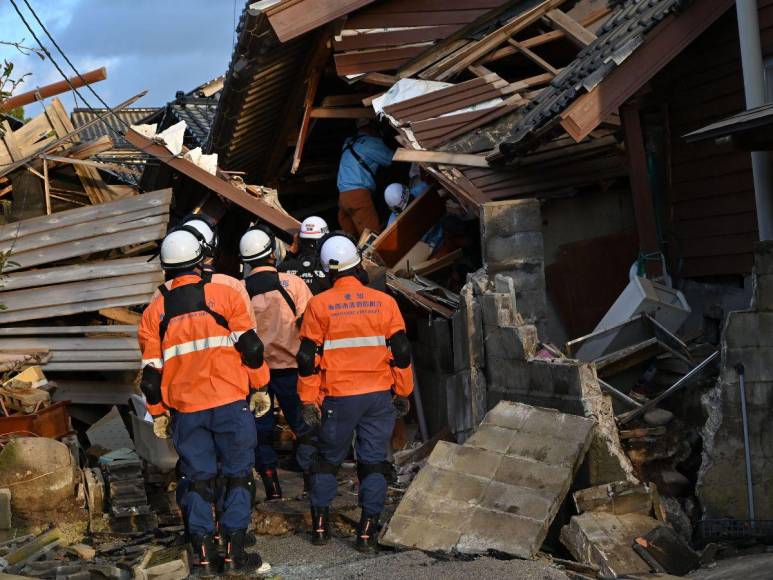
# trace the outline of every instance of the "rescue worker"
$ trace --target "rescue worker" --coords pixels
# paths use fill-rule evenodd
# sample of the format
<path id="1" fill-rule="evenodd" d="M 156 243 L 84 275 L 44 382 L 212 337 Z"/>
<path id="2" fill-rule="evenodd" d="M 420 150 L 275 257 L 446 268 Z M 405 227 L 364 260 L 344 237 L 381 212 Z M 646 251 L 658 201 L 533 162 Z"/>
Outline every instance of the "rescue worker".
<path id="1" fill-rule="evenodd" d="M 360 236 L 365 229 L 378 234 L 381 230 L 380 220 L 372 197 L 377 190 L 376 175 L 380 167 L 389 167 L 392 162 L 393 152 L 377 134 L 375 127 L 369 123 L 359 128 L 357 136 L 345 140 L 339 166 L 337 181 L 339 192 L 339 207 L 338 218 L 341 229 L 353 236 Z"/>
<path id="2" fill-rule="evenodd" d="M 249 310 L 242 297 L 232 286 L 215 280 L 212 275 L 199 269 L 206 252 L 199 239 L 191 231 L 175 230 L 168 234 L 161 245 L 161 264 L 170 279 L 144 311 L 138 332 L 142 361 L 141 387 L 154 420 L 154 432 L 161 438 L 171 437 L 180 458 L 180 474 L 189 483 L 180 504 L 187 521 L 194 557 L 194 573 L 215 574 L 221 570 L 246 572 L 265 567 L 257 554 L 248 554 L 244 548 L 255 488 L 252 470 L 254 461 L 255 431 L 253 413 L 267 412 L 270 406 L 268 394 L 262 389 L 269 381 L 268 369 L 263 360 L 263 346 L 255 330 Z M 225 559 L 218 555 L 214 540 L 213 504 L 215 500 L 215 482 L 218 475 L 224 478 L 226 488 L 220 525 L 226 544 Z"/>
<path id="3" fill-rule="evenodd" d="M 299 236 L 299 248 L 296 254 L 290 255 L 280 264 L 279 271 L 298 276 L 306 283 L 312 293 L 316 295 L 330 287 L 330 280 L 322 269 L 318 254 L 318 241 L 329 233 L 328 224 L 321 218 L 314 215 L 305 219 L 301 224 Z"/>
<path id="4" fill-rule="evenodd" d="M 264 359 L 270 370 L 270 381 L 267 388 L 272 401 L 269 412 L 255 420 L 257 435 L 257 447 L 255 451 L 255 466 L 264 484 L 266 500 L 282 499 L 282 491 L 277 472 L 278 456 L 271 444 L 275 425 L 274 404 L 278 403 L 298 442 L 296 459 L 304 474 L 304 488 L 308 487 L 309 469 L 316 449 L 311 444 L 312 429 L 303 422 L 301 403 L 297 393 L 298 370 L 295 356 L 300 346 L 299 329 L 303 315 L 312 294 L 302 279 L 294 275 L 276 271 L 275 240 L 272 234 L 254 226 L 242 236 L 239 246 L 241 260 L 250 270 L 244 281 L 257 322 L 257 332 L 265 342 Z"/>
<path id="5" fill-rule="evenodd" d="M 325 544 L 330 538 L 330 506 L 337 489 L 336 473 L 346 457 L 354 434 L 359 485 L 359 500 L 362 510 L 355 547 L 362 552 L 375 549 L 380 516 L 387 494 L 387 476 L 393 476 L 393 469 L 386 456 L 396 417 L 408 413 L 409 403 L 407 398 L 413 389 L 410 344 L 406 336 L 404 322 L 394 299 L 385 293 L 366 287 L 367 276 L 361 264 L 361 257 L 355 244 L 346 234 L 331 234 L 321 245 L 321 262 L 334 279 L 332 288 L 312 298 L 305 313 L 301 330 L 301 345 L 297 356 L 299 373 L 299 394 L 303 404 L 304 421 L 319 431 L 320 453 L 312 468 L 311 510 L 312 518 L 312 542 L 318 545 Z"/>

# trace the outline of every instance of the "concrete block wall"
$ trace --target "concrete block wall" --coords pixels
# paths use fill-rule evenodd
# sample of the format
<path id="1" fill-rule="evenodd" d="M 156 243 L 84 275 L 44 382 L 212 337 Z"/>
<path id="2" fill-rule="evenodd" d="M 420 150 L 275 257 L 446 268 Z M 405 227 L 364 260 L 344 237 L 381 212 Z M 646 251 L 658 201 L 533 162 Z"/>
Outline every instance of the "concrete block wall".
<path id="1" fill-rule="evenodd" d="M 727 316 L 721 343 L 722 352 L 720 375 L 716 387 L 706 393 L 702 400 L 707 418 L 703 431 L 703 462 L 698 476 L 697 493 L 706 518 L 732 517 L 739 519 L 749 519 L 748 508 L 739 376 L 736 366 L 742 364 L 744 369 L 747 412 L 749 424 L 750 447 L 755 514 L 757 519 L 773 519 L 773 396 L 773 242 L 759 243 L 755 254 L 752 305 L 750 310 L 732 312 Z"/>
<path id="2" fill-rule="evenodd" d="M 500 274 L 510 277 L 514 283 L 518 305 L 518 310 L 529 323 L 534 324 L 543 335 L 546 333 L 547 305 L 544 266 L 544 248 L 539 200 L 534 199 L 488 202 L 481 206 L 480 220 L 483 261 L 490 277 Z"/>

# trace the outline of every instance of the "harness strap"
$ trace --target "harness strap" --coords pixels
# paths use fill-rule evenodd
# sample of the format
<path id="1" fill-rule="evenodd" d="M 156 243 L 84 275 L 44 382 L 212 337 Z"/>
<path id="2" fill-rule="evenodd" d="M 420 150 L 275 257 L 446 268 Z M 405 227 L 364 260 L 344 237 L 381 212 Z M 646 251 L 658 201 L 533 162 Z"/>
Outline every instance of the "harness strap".
<path id="1" fill-rule="evenodd" d="M 158 288 L 164 299 L 164 317 L 160 323 L 159 328 L 160 339 L 162 343 L 171 320 L 176 317 L 194 312 L 203 311 L 210 315 L 219 325 L 230 331 L 228 322 L 223 315 L 211 309 L 207 303 L 204 289 L 205 285 L 211 283 L 212 273 L 205 270 L 200 276 L 200 280 L 194 284 L 187 284 L 170 290 L 164 283 Z"/>
<path id="2" fill-rule="evenodd" d="M 344 151 L 349 150 L 357 162 L 371 177 L 376 182 L 376 176 L 374 172 L 370 167 L 364 160 L 357 152 L 353 146 L 360 140 L 361 136 L 359 136 L 354 139 L 349 141 L 344 147 Z"/>
<path id="3" fill-rule="evenodd" d="M 246 288 L 250 298 L 273 291 L 278 291 L 292 311 L 295 316 L 297 316 L 297 308 L 293 299 L 281 283 L 278 272 L 270 271 L 258 272 L 248 277 L 246 281 Z"/>

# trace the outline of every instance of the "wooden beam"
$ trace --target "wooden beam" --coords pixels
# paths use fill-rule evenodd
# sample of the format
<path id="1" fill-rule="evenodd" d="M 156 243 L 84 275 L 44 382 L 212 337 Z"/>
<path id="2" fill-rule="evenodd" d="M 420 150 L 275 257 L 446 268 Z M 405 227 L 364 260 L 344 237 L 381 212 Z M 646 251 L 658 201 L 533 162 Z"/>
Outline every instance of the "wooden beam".
<path id="1" fill-rule="evenodd" d="M 316 107 L 311 109 L 310 116 L 312 118 L 339 119 L 370 119 L 375 117 L 375 113 L 372 108 L 360 107 L 342 107 L 334 108 Z"/>
<path id="2" fill-rule="evenodd" d="M 422 163 L 435 163 L 447 165 L 460 165 L 474 167 L 490 167 L 484 156 L 476 155 L 418 150 L 414 150 L 403 148 L 398 148 L 393 157 L 393 161 L 413 162 Z"/>
<path id="3" fill-rule="evenodd" d="M 397 264 L 400 260 L 445 213 L 445 204 L 438 194 L 437 189 L 434 187 L 418 198 L 413 200 L 403 212 L 398 215 L 396 220 L 383 231 L 373 243 L 373 248 L 390 268 Z"/>
<path id="4" fill-rule="evenodd" d="M 51 215 L 52 211 L 51 204 L 51 200 L 49 179 L 48 166 L 48 162 L 44 157 L 43 162 L 43 170 L 44 192 L 46 212 L 47 215 Z"/>
<path id="5" fill-rule="evenodd" d="M 559 9 L 555 9 L 546 13 L 546 18 L 557 28 L 565 33 L 569 39 L 582 48 L 589 45 L 597 39 L 596 35 L 587 29 L 578 22 Z"/>
<path id="6" fill-rule="evenodd" d="M 508 37 L 507 42 L 521 54 L 554 76 L 558 74 L 559 71 L 538 55 L 515 40 Z"/>
<path id="7" fill-rule="evenodd" d="M 368 72 L 358 81 L 378 86 L 390 87 L 400 80 L 400 78 L 395 76 L 377 72 Z"/>
<path id="8" fill-rule="evenodd" d="M 99 310 L 99 314 L 105 317 L 115 321 L 123 325 L 130 325 L 131 328 L 135 328 L 141 321 L 141 315 L 124 307 L 115 307 L 113 308 L 107 308 Z"/>
<path id="9" fill-rule="evenodd" d="M 291 174 L 295 174 L 299 167 L 303 151 L 308 134 L 310 130 L 311 118 L 311 114 L 318 86 L 322 71 L 320 68 L 314 68 L 307 80 L 307 88 L 306 95 L 304 99 L 304 112 L 293 156 L 293 162 L 290 170 Z"/>
<path id="10" fill-rule="evenodd" d="M 0 104 L 0 108 L 6 111 L 70 91 L 72 87 L 78 88 L 83 86 L 101 81 L 107 79 L 107 71 L 105 67 L 83 73 L 79 76 L 72 77 L 66 81 L 60 81 L 23 93 L 8 98 Z"/>
<path id="11" fill-rule="evenodd" d="M 648 165 L 641 124 L 639 109 L 637 105 L 627 105 L 620 110 L 625 134 L 625 143 L 628 156 L 630 181 L 636 222 L 641 252 L 646 255 L 657 255 L 660 251 L 656 222 L 655 209 L 649 177 Z M 656 275 L 662 272 L 660 261 L 648 260 L 646 264 L 648 274 Z"/>
<path id="12" fill-rule="evenodd" d="M 616 112 L 618 108 L 733 5 L 733 0 L 703 0 L 688 5 L 683 12 L 669 15 L 647 35 L 642 45 L 618 67 L 588 93 L 575 100 L 561 115 L 561 125 L 576 141 L 580 141 L 612 114 Z"/>
<path id="13" fill-rule="evenodd" d="M 129 143 L 162 161 L 174 169 L 196 181 L 205 187 L 240 206 L 270 225 L 286 240 L 290 240 L 300 230 L 300 222 L 267 203 L 234 186 L 230 183 L 209 173 L 187 160 L 171 156 L 166 148 L 150 140 L 133 130 L 127 130 L 125 137 Z"/>
<path id="14" fill-rule="evenodd" d="M 21 327 L 10 327 L 0 328 L 0 337 L 29 336 L 37 336 L 71 334 L 115 334 L 133 336 L 137 335 L 137 327 L 133 325 L 83 325 L 79 326 L 43 326 Z"/>
<path id="15" fill-rule="evenodd" d="M 375 0 L 288 0 L 276 3 L 265 9 L 265 14 L 278 39 L 283 43 L 350 13 L 373 2 Z"/>

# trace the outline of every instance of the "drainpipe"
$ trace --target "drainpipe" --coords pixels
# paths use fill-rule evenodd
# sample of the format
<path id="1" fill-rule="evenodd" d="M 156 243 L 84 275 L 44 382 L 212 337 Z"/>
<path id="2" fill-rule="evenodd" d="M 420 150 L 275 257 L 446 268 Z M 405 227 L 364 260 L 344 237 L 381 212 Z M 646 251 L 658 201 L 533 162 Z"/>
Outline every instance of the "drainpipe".
<path id="1" fill-rule="evenodd" d="M 736 5 L 746 105 L 748 110 L 765 104 L 765 94 L 764 71 L 759 29 L 757 0 L 736 0 Z M 751 155 L 759 236 L 760 240 L 773 240 L 773 178 L 768 151 L 753 151 Z"/>

